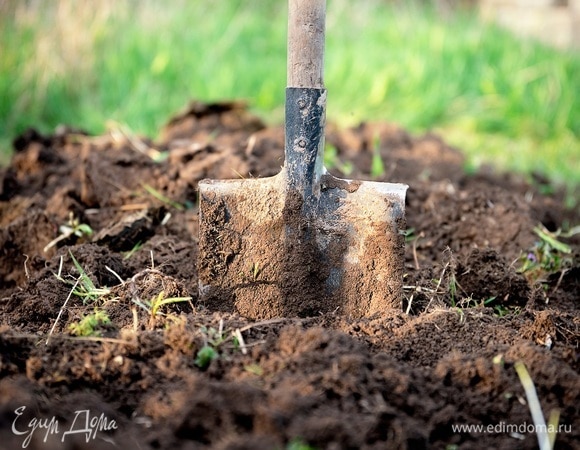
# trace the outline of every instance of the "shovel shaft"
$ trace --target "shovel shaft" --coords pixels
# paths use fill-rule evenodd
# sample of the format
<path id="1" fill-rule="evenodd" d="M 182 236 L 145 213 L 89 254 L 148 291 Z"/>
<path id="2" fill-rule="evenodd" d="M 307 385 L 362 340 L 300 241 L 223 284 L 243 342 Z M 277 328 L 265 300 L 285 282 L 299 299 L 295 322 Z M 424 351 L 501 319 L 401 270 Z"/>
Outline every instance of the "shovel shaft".
<path id="1" fill-rule="evenodd" d="M 289 0 L 288 33 L 287 87 L 323 88 L 323 69 L 325 34 L 325 22 L 326 0 Z"/>
<path id="2" fill-rule="evenodd" d="M 286 187 L 289 192 L 298 192 L 303 200 L 302 210 L 305 217 L 311 218 L 315 217 L 320 195 L 320 179 L 324 170 L 323 166 L 324 134 L 326 102 L 326 90 L 310 88 L 294 88 L 290 87 L 286 89 L 285 157 Z"/>
<path id="3" fill-rule="evenodd" d="M 323 86 L 323 68 L 326 0 L 289 0 L 288 35 L 288 86 L 286 90 L 286 130 L 285 155 L 286 189 L 290 192 L 298 193 L 302 200 L 302 216 L 308 219 L 314 218 L 320 195 L 320 181 L 323 170 L 324 128 L 325 124 L 326 92 Z"/>

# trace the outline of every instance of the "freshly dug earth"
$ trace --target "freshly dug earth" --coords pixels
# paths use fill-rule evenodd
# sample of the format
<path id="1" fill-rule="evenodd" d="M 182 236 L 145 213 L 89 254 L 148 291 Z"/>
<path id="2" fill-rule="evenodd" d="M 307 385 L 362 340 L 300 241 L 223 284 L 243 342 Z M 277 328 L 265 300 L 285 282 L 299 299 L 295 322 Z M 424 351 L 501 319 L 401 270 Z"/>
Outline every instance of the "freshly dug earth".
<path id="1" fill-rule="evenodd" d="M 204 306 L 197 298 L 197 183 L 204 178 L 264 177 L 278 173 L 283 162 L 283 128 L 266 126 L 237 102 L 206 105 L 195 103 L 168 123 L 157 143 L 116 130 L 95 138 L 65 127 L 48 137 L 31 130 L 15 140 L 15 152 L 10 166 L 0 172 L 0 440 L 2 448 L 192 449 L 421 448 L 538 448 L 530 410 L 514 365 L 522 360 L 534 382 L 546 419 L 552 410 L 560 413 L 556 448 L 574 449 L 580 441 L 579 315 L 580 273 L 578 237 L 558 238 L 572 248 L 556 268 L 522 271 L 523 264 L 542 257 L 534 228 L 541 224 L 551 231 L 580 224 L 579 212 L 564 210 L 561 194 L 544 195 L 515 176 L 486 173 L 464 175 L 462 155 L 434 136 L 413 137 L 393 124 L 375 123 L 348 129 L 328 128 L 327 141 L 335 152 L 332 171 L 341 177 L 352 162 L 349 179 L 368 179 L 377 142 L 386 172 L 378 180 L 410 184 L 406 208 L 408 229 L 402 306 L 357 320 L 339 309 L 312 312 L 308 317 L 281 317 L 255 323 L 232 309 L 229 297 Z M 471 424 L 484 429 L 457 429 Z M 65 233 L 67 223 L 76 233 Z"/>

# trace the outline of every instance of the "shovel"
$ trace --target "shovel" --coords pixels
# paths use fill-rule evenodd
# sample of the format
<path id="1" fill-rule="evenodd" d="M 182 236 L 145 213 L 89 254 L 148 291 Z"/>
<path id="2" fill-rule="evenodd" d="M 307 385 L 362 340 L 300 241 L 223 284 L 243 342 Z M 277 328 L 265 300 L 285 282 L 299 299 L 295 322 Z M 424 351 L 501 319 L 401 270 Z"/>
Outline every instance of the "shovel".
<path id="1" fill-rule="evenodd" d="M 289 0 L 288 45 L 288 86 L 286 90 L 285 161 L 280 174 L 269 178 L 232 180 L 204 180 L 199 183 L 199 302 L 213 310 L 237 312 L 251 319 L 268 319 L 278 317 L 305 317 L 334 312 L 348 317 L 359 318 L 392 308 L 402 309 L 402 286 L 404 255 L 405 197 L 407 185 L 340 179 L 330 175 L 323 166 L 325 114 L 327 92 L 323 85 L 323 64 L 326 0 Z"/>

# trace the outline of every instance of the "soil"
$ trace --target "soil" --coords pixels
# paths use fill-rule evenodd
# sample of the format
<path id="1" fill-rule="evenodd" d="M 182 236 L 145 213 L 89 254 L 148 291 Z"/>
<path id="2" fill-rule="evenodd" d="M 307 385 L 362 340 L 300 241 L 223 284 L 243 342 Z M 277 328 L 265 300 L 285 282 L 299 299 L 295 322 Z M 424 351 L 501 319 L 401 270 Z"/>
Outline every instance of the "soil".
<path id="1" fill-rule="evenodd" d="M 340 169 L 352 163 L 350 174 L 332 168 L 333 175 L 368 181 L 377 141 L 386 172 L 375 180 L 409 184 L 405 209 L 407 226 L 402 306 L 359 316 L 342 308 L 304 309 L 300 292 L 293 292 L 297 308 L 283 309 L 263 320 L 238 310 L 227 295 L 204 303 L 198 296 L 198 181 L 277 175 L 283 162 L 283 127 L 267 127 L 238 101 L 212 104 L 194 103 L 170 120 L 156 142 L 115 130 L 97 137 L 63 126 L 47 137 L 31 129 L 14 141 L 15 152 L 9 167 L 0 170 L 0 436 L 1 448 L 64 449 L 231 449 L 536 448 L 538 444 L 526 395 L 514 366 L 523 361 L 533 381 L 546 419 L 552 411 L 560 412 L 556 448 L 574 449 L 580 441 L 580 363 L 579 358 L 580 238 L 557 238 L 572 248 L 556 268 L 522 272 L 523 263 L 539 256 L 539 237 L 533 229 L 542 223 L 551 232 L 580 223 L 579 210 L 565 210 L 562 191 L 544 195 L 546 180 L 530 184 L 513 174 L 498 174 L 486 169 L 467 176 L 462 154 L 435 135 L 415 137 L 391 123 L 364 123 L 348 130 L 328 125 L 326 141 L 336 149 Z M 81 331 L 80 320 L 96 312 L 109 318 Z M 483 425 L 488 431 L 455 429 L 457 425 Z M 244 276 L 257 278 L 260 268 L 255 267 Z"/>

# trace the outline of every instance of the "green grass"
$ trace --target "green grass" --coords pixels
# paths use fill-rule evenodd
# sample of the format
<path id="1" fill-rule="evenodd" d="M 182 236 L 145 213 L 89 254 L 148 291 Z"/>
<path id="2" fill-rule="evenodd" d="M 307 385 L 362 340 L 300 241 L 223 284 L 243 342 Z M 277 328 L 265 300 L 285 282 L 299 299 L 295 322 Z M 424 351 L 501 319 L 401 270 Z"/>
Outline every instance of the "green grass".
<path id="1" fill-rule="evenodd" d="M 75 2 L 71 0 L 32 3 L 27 9 L 26 3 L 13 0 L 0 3 L 0 94 L 0 146 L 6 163 L 10 139 L 30 125 L 47 132 L 62 122 L 100 134 L 111 120 L 125 124 L 133 131 L 154 137 L 168 117 L 191 99 L 210 100 L 246 98 L 254 111 L 269 122 L 282 123 L 286 66 L 286 2 L 282 0 L 175 1 L 127 1 Z M 538 171 L 555 180 L 580 186 L 580 107 L 577 100 L 580 89 L 580 54 L 553 50 L 535 43 L 520 41 L 496 27 L 479 23 L 475 16 L 459 15 L 445 19 L 428 9 L 411 6 L 397 7 L 380 0 L 360 1 L 328 0 L 327 37 L 325 78 L 329 92 L 328 119 L 348 126 L 363 120 L 384 120 L 396 122 L 416 133 L 433 130 L 467 153 L 469 168 L 488 161 L 502 168 L 527 173 Z"/>

